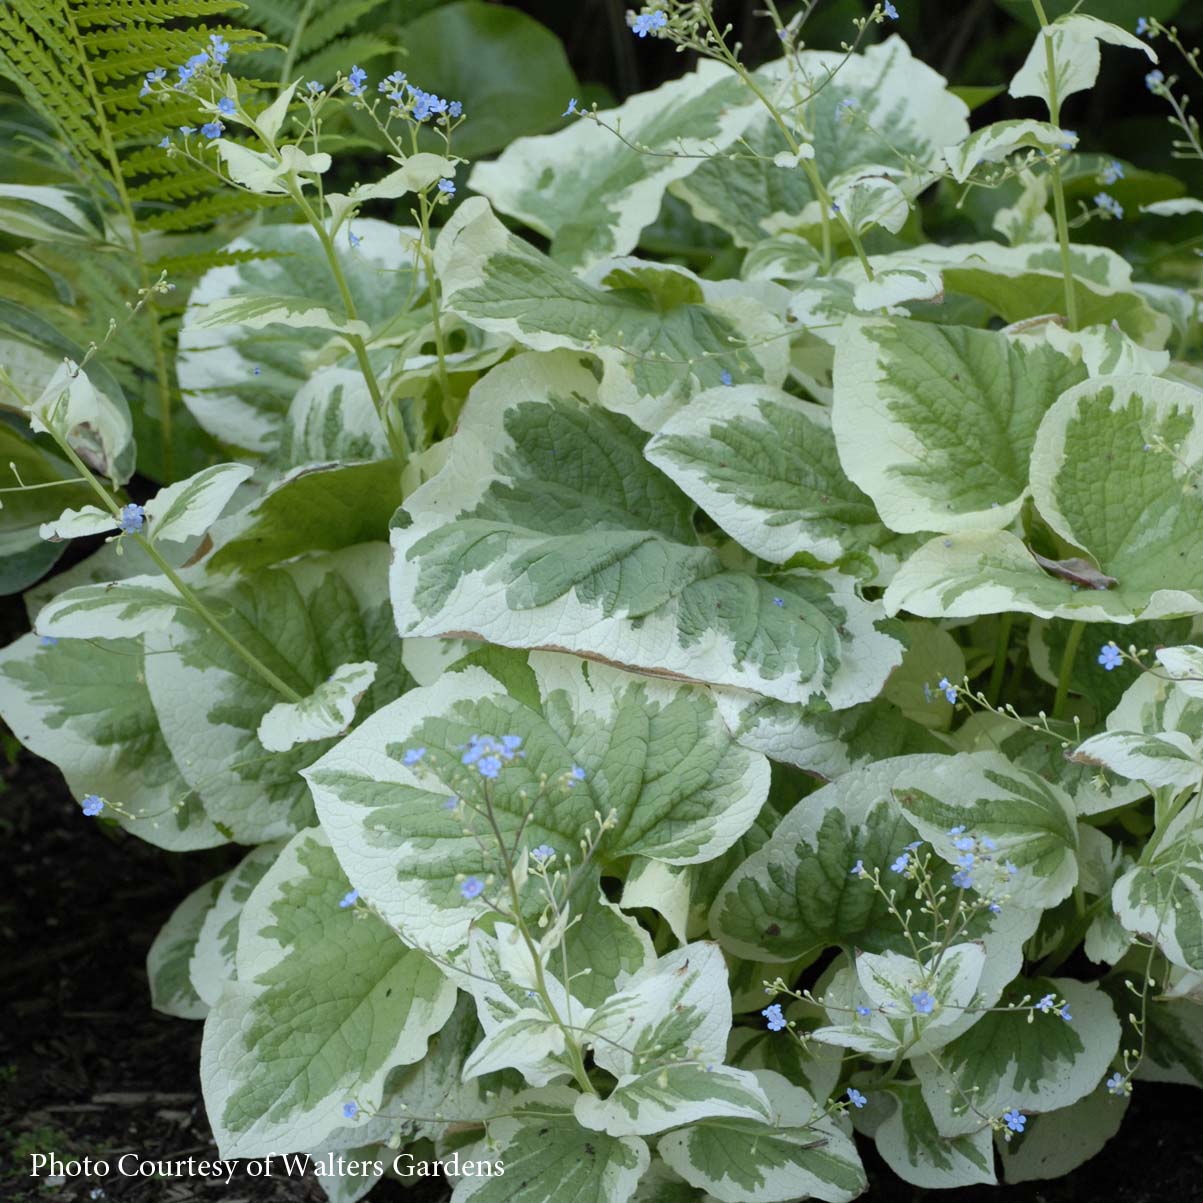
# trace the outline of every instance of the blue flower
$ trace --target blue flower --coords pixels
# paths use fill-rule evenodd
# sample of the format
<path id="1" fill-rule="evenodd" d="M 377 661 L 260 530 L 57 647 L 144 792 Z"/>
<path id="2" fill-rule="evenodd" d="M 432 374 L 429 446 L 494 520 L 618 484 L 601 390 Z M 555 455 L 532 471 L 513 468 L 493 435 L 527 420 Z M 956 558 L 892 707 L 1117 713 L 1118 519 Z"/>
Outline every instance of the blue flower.
<path id="1" fill-rule="evenodd" d="M 1061 145 L 1062 149 L 1068 151 L 1073 150 L 1078 140 L 1077 132 L 1063 128 L 1061 132 L 1066 135 L 1066 139 Z"/>
<path id="2" fill-rule="evenodd" d="M 1117 1071 L 1111 1077 L 1106 1080 L 1105 1084 L 1110 1094 L 1121 1096 L 1125 1094 L 1124 1081 L 1123 1075 Z"/>
<path id="3" fill-rule="evenodd" d="M 983 836 L 980 840 L 981 849 L 990 852 L 996 851 L 997 847 L 996 843 L 988 836 Z"/>
<path id="4" fill-rule="evenodd" d="M 253 376 L 259 376 L 262 370 L 260 366 L 256 365 L 253 369 Z"/>
<path id="5" fill-rule="evenodd" d="M 893 3 L 889 0 L 884 0 L 883 8 L 883 12 L 886 17 L 891 20 L 898 20 L 898 13 Z"/>
<path id="6" fill-rule="evenodd" d="M 449 196 L 454 196 L 456 191 L 456 186 L 453 180 L 449 178 L 443 178 L 438 181 L 437 187 L 439 192 L 443 193 Z"/>
<path id="7" fill-rule="evenodd" d="M 477 764 L 477 769 L 483 777 L 492 780 L 498 777 L 502 768 L 502 761 L 500 757 L 492 753 L 481 758 Z"/>
<path id="8" fill-rule="evenodd" d="M 911 999 L 912 1004 L 917 1012 L 921 1014 L 930 1014 L 934 1011 L 935 1005 L 935 1000 L 929 992 L 925 991 L 922 991 L 912 994 Z"/>
<path id="9" fill-rule="evenodd" d="M 228 97 L 222 97 L 217 104 L 217 108 L 219 112 L 225 115 L 232 115 L 235 111 L 236 106 L 233 100 Z"/>
<path id="10" fill-rule="evenodd" d="M 1066 1005 L 1060 1012 L 1060 1016 L 1062 1020 L 1068 1023 L 1072 1023 L 1073 1017 Z"/>
<path id="11" fill-rule="evenodd" d="M 1107 671 L 1111 671 L 1122 663 L 1122 653 L 1113 643 L 1103 645 L 1097 658 L 1097 662 Z"/>
<path id="12" fill-rule="evenodd" d="M 451 101 L 447 107 L 450 118 L 457 119 L 463 115 L 463 106 L 461 102 L 457 101 Z"/>
<path id="13" fill-rule="evenodd" d="M 404 752 L 402 763 L 406 766 L 412 766 L 418 764 L 426 754 L 426 748 L 423 746 L 408 749 Z"/>
<path id="14" fill-rule="evenodd" d="M 865 874 L 863 859 L 858 859 L 850 871 L 850 875 L 858 878 Z"/>
<path id="15" fill-rule="evenodd" d="M 565 117 L 578 113 L 577 104 L 578 104 L 576 97 L 571 98 L 565 111 L 561 115 L 561 117 Z"/>
<path id="16" fill-rule="evenodd" d="M 664 28 L 667 24 L 667 16 L 662 10 L 651 13 L 642 13 L 635 17 L 631 27 L 633 32 L 640 38 L 646 38 L 650 32 Z"/>
<path id="17" fill-rule="evenodd" d="M 996 915 L 1001 913 L 1001 905 L 996 902 L 989 903 L 987 908 L 991 913 Z"/>
<path id="18" fill-rule="evenodd" d="M 406 83 L 407 77 L 405 73 L 398 70 L 385 77 L 378 85 L 378 91 L 382 93 L 392 92 L 398 90 Z"/>
<path id="19" fill-rule="evenodd" d="M 1145 83 L 1148 90 L 1154 92 L 1165 83 L 1165 73 L 1158 68 L 1145 75 Z"/>
<path id="20" fill-rule="evenodd" d="M 1004 1113 L 1002 1117 L 1008 1129 L 1012 1132 L 1019 1133 L 1023 1133 L 1026 1123 L 1026 1117 L 1018 1110 L 1014 1108 Z"/>
<path id="21" fill-rule="evenodd" d="M 475 876 L 469 876 L 462 884 L 460 888 L 461 895 L 467 900 L 472 900 L 478 897 L 484 891 L 484 882 L 479 878 Z"/>
<path id="22" fill-rule="evenodd" d="M 146 73 L 144 82 L 138 96 L 143 97 L 149 94 L 152 89 L 152 84 L 159 82 L 166 76 L 166 68 L 160 67 Z"/>
<path id="23" fill-rule="evenodd" d="M 950 836 L 956 836 L 960 835 L 966 831 L 966 826 L 962 824 L 949 829 L 948 834 Z"/>
<path id="24" fill-rule="evenodd" d="M 356 889 L 352 889 L 341 898 L 339 902 L 339 908 L 346 909 L 352 907 L 358 900 L 360 892 Z"/>
<path id="25" fill-rule="evenodd" d="M 787 1026 L 780 1004 L 773 1004 L 761 1011 L 761 1014 L 766 1018 L 768 1030 L 775 1032 L 782 1030 Z"/>
<path id="26" fill-rule="evenodd" d="M 572 781 L 584 781 L 586 778 L 586 771 L 578 765 L 574 764 L 570 771 L 569 776 Z"/>
<path id="27" fill-rule="evenodd" d="M 728 370 L 724 369 L 720 375 L 721 384 L 728 387 L 732 386 L 733 382 L 732 374 Z"/>
<path id="28" fill-rule="evenodd" d="M 955 705 L 957 701 L 957 688 L 949 681 L 947 677 L 942 677 L 938 683 L 938 688 L 942 690 L 947 701 L 951 704 Z"/>
<path id="29" fill-rule="evenodd" d="M 351 1101 L 343 1104 L 342 1109 L 342 1114 L 344 1118 L 353 1119 L 357 1116 L 359 1108 L 355 1102 Z"/>
<path id="30" fill-rule="evenodd" d="M 968 852 L 958 856 L 958 864 L 966 869 L 970 869 L 974 865 L 976 858 L 973 853 Z"/>
<path id="31" fill-rule="evenodd" d="M 930 704 L 933 699 L 933 694 L 929 684 L 925 682 L 923 685 L 923 691 L 926 703 Z"/>
<path id="32" fill-rule="evenodd" d="M 170 136 L 165 135 L 158 144 L 160 148 L 168 148 L 171 144 L 170 140 Z"/>
<path id="33" fill-rule="evenodd" d="M 967 869 L 962 868 L 957 870 L 952 876 L 952 882 L 953 886 L 959 889 L 968 889 L 972 887 L 972 877 L 970 873 Z"/>
<path id="34" fill-rule="evenodd" d="M 785 604 L 783 598 L 777 597 L 772 598 L 772 604 L 776 607 L 783 608 Z"/>
<path id="35" fill-rule="evenodd" d="M 457 796 L 453 795 L 448 797 L 443 804 L 443 808 L 450 811 L 455 810 L 459 804 L 459 800 Z"/>
<path id="36" fill-rule="evenodd" d="M 850 1103 L 855 1107 L 859 1109 L 864 1107 L 867 1102 L 866 1096 L 854 1088 L 849 1087 L 847 1091 L 847 1097 Z"/>
<path id="37" fill-rule="evenodd" d="M 1125 178 L 1125 173 L 1121 164 L 1117 161 L 1113 160 L 1104 167 L 1100 173 L 1100 178 L 1103 183 L 1107 185 L 1111 185 L 1116 184 L 1117 180 Z"/>
<path id="38" fill-rule="evenodd" d="M 348 91 L 355 96 L 361 96 L 364 90 L 367 77 L 367 71 L 354 64 L 348 76 Z"/>
<path id="39" fill-rule="evenodd" d="M 894 873 L 904 873 L 909 865 L 910 857 L 909 852 L 902 852 L 892 863 L 890 867 Z"/>
<path id="40" fill-rule="evenodd" d="M 871 1008 L 866 1005 L 862 1004 L 856 1007 L 856 1014 L 861 1017 L 868 1017 L 871 1013 Z"/>
<path id="41" fill-rule="evenodd" d="M 359 247 L 362 241 L 361 237 L 356 234 L 349 228 L 348 229 L 347 235 L 349 244 L 352 249 L 355 249 Z"/>
<path id="42" fill-rule="evenodd" d="M 524 739 L 520 736 L 511 734 L 503 736 L 500 742 L 504 753 L 508 753 L 510 757 L 520 749 Z"/>
<path id="43" fill-rule="evenodd" d="M 325 85 L 318 81 L 314 80 L 308 82 L 307 87 L 308 92 L 312 95 L 319 95 L 325 91 Z"/>
<path id="44" fill-rule="evenodd" d="M 1109 194 L 1100 192 L 1093 197 L 1093 202 L 1105 215 L 1118 221 L 1123 218 L 1124 212 L 1122 205 Z"/>
<path id="45" fill-rule="evenodd" d="M 105 806 L 105 801 L 95 794 L 89 794 L 84 797 L 81 804 L 83 814 L 88 817 L 94 817 L 100 814 Z"/>
<path id="46" fill-rule="evenodd" d="M 119 528 L 126 533 L 136 533 L 142 530 L 144 523 L 144 509 L 136 503 L 129 503 L 121 509 L 119 519 Z"/>
<path id="47" fill-rule="evenodd" d="M 958 851 L 967 852 L 973 849 L 975 842 L 972 836 L 960 836 L 954 840 L 954 846 Z"/>
<path id="48" fill-rule="evenodd" d="M 851 97 L 845 97 L 838 102 L 835 107 L 835 115 L 837 120 L 841 120 L 857 106 L 857 101 Z"/>
<path id="49" fill-rule="evenodd" d="M 1003 867 L 1010 877 L 1015 877 L 1019 871 L 1017 866 L 1009 860 L 1004 863 Z"/>
<path id="50" fill-rule="evenodd" d="M 555 855 L 555 850 L 547 844 L 543 844 L 533 849 L 531 854 L 537 863 L 541 865 L 545 863 Z"/>
<path id="51" fill-rule="evenodd" d="M 218 65 L 224 65 L 227 60 L 230 48 L 228 42 L 224 40 L 220 34 L 214 33 L 210 35 L 211 52 L 214 62 Z"/>
<path id="52" fill-rule="evenodd" d="M 58 644 L 58 638 L 48 635 L 42 635 L 39 639 L 39 645 L 43 647 L 52 647 Z"/>
<path id="53" fill-rule="evenodd" d="M 200 132 L 206 137 L 211 140 L 219 138 L 224 130 L 224 125 L 218 120 L 213 121 L 202 125 Z"/>
<path id="54" fill-rule="evenodd" d="M 1147 34 L 1149 30 L 1149 23 L 1147 18 L 1142 16 L 1138 18 L 1135 29 L 1136 36 L 1143 36 Z"/>
<path id="55" fill-rule="evenodd" d="M 196 132 L 194 127 L 188 126 L 179 126 L 179 132 L 186 137 Z"/>

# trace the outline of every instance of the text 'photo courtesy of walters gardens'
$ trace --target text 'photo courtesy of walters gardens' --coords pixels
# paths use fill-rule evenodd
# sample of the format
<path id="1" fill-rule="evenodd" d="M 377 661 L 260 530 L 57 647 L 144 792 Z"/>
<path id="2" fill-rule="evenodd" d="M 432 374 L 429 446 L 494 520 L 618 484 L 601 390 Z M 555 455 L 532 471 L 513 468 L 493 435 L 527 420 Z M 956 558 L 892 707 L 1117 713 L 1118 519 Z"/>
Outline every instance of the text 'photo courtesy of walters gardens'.
<path id="1" fill-rule="evenodd" d="M 961 1203 L 1058 1203 L 1203 1198 L 1194 1118 L 1203 1077 L 1203 130 L 1203 13 L 1182 0 L 1060 0 L 674 0 L 487 3 L 483 0 L 12 0 L 0 9 L 0 804 L 13 902 L 2 911 L 16 1048 L 0 1057 L 0 1196 L 130 1203 L 903 1203 L 934 1189 Z"/>

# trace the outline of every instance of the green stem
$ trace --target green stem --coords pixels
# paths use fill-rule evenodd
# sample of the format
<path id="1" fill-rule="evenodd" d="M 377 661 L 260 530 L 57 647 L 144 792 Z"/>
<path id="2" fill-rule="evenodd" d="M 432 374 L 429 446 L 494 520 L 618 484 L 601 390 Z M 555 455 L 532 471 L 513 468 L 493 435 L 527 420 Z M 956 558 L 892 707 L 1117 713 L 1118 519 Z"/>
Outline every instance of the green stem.
<path id="1" fill-rule="evenodd" d="M 279 81 L 281 87 L 286 86 L 292 73 L 302 41 L 317 0 L 306 0 L 305 6 L 297 18 L 292 37 L 290 40 L 280 74 Z"/>
<path id="2" fill-rule="evenodd" d="M 1001 689 L 1007 664 L 1007 654 L 1013 623 L 1013 615 L 1008 612 L 1003 614 L 999 625 L 993 666 L 987 689 L 987 698 L 991 707 L 996 707 L 1001 693 Z"/>
<path id="3" fill-rule="evenodd" d="M 441 289 L 436 275 L 430 237 L 430 217 L 433 207 L 424 192 L 420 194 L 421 252 L 427 276 L 427 285 L 431 304 L 432 326 L 436 351 L 440 387 L 442 392 L 444 413 L 447 408 L 447 399 L 450 394 L 450 388 L 446 362 L 445 340 L 442 328 L 441 313 Z"/>
<path id="4" fill-rule="evenodd" d="M 1077 650 L 1086 626 L 1085 622 L 1076 621 L 1071 626 L 1061 661 L 1053 709 L 1053 719 L 1062 719 L 1068 698 Z"/>
<path id="5" fill-rule="evenodd" d="M 1077 303 L 1064 188 L 1059 162 L 1051 164 L 1055 216 L 1065 289 L 1066 318 L 1070 330 L 1078 330 Z M 1036 15 L 1041 25 L 1041 36 L 1045 43 L 1047 76 L 1048 80 L 1048 101 L 1051 123 L 1060 128 L 1060 101 L 1057 90 L 1056 62 L 1053 36 L 1048 33 L 1049 25 L 1041 0 L 1032 0 Z"/>

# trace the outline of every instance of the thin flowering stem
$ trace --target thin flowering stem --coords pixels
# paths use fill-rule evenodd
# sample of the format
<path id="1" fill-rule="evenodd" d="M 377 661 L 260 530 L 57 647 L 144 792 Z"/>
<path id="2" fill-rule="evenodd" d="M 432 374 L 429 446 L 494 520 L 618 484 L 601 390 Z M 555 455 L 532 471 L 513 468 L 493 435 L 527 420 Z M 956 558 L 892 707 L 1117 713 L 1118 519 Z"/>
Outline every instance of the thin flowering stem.
<path id="1" fill-rule="evenodd" d="M 1085 621 L 1075 621 L 1069 631 L 1059 670 L 1052 715 L 1054 720 L 1063 719 L 1072 681 L 1074 664 L 1080 642 L 1086 628 Z"/>
<path id="2" fill-rule="evenodd" d="M 1055 157 L 1050 163 L 1050 173 L 1052 181 L 1055 217 L 1064 280 L 1067 327 L 1073 332 L 1078 329 L 1076 288 L 1069 235 L 1064 185 L 1059 160 Z M 1041 35 L 1045 44 L 1050 122 L 1059 128 L 1061 103 L 1058 97 L 1054 40 L 1041 0 L 1031 0 L 1041 27 Z"/>

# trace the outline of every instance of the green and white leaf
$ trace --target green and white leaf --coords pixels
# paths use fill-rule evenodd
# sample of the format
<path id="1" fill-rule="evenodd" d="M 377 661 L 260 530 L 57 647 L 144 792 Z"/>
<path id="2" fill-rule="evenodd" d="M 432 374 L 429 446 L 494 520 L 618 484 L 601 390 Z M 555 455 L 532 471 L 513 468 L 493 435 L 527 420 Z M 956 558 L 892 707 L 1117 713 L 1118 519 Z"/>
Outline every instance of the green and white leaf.
<path id="1" fill-rule="evenodd" d="M 1005 756 L 991 751 L 947 756 L 928 768 L 902 769 L 893 782 L 893 792 L 901 808 L 915 828 L 950 865 L 958 863 L 959 853 L 948 830 L 962 825 L 976 837 L 988 836 L 997 843 L 996 861 L 1013 863 L 1018 871 L 1008 889 L 1027 906 L 1050 907 L 1067 897 L 1078 880 L 1076 815 L 1072 800 L 1062 789 L 1031 771 L 1014 766 Z"/>
<path id="2" fill-rule="evenodd" d="M 1045 122 L 1028 119 L 1009 119 L 996 122 L 976 130 L 960 144 L 945 148 L 944 157 L 956 183 L 964 184 L 977 166 L 983 163 L 1000 163 L 1017 150 L 1029 148 L 1048 153 L 1071 148 L 1079 141 L 1076 134 Z"/>
<path id="3" fill-rule="evenodd" d="M 77 586 L 58 594 L 37 613 L 34 627 L 39 635 L 60 638 L 104 639 L 125 639 L 168 627 L 177 612 L 186 608 L 183 598 L 166 577 L 157 575 L 143 575 L 110 582 Z M 182 577 L 187 585 L 200 574 L 183 572 Z"/>
<path id="4" fill-rule="evenodd" d="M 945 1137 L 938 1131 L 922 1094 L 913 1082 L 891 1085 L 888 1095 L 893 1105 L 891 1113 L 877 1125 L 874 1137 L 878 1153 L 894 1172 L 907 1183 L 926 1189 L 942 1189 L 996 1183 L 991 1129 L 984 1124 L 977 1130 L 953 1137 Z"/>
<path id="5" fill-rule="evenodd" d="M 717 153 L 732 143 L 759 114 L 759 104 L 729 69 L 704 59 L 694 71 L 656 89 L 636 95 L 601 116 L 608 126 L 620 129 L 623 139 L 583 118 L 555 134 L 515 140 L 494 162 L 477 164 L 469 179 L 470 188 L 488 198 L 497 210 L 519 219 L 550 240 L 552 257 L 567 266 L 583 267 L 611 256 L 627 254 L 635 248 L 642 230 L 656 220 L 667 186 L 697 169 L 700 155 Z"/>
<path id="6" fill-rule="evenodd" d="M 938 1060 L 923 1057 L 913 1063 L 938 1132 L 949 1138 L 977 1131 L 981 1124 L 979 1113 L 996 1117 L 1012 1107 L 1026 1113 L 1053 1112 L 1088 1096 L 1103 1078 L 1120 1045 L 1120 1027 L 1109 998 L 1097 986 L 1070 979 L 1017 979 L 1003 996 L 1003 1005 L 1029 995 L 1028 1005 L 1014 1011 L 998 1010 L 983 1015 L 970 1030 L 942 1049 Z M 1032 1013 L 1031 1004 L 1048 992 L 1068 1001 L 1072 1022 L 1053 1014 Z M 971 1111 L 964 1102 L 965 1097 L 974 1100 Z M 950 1089 L 949 1076 L 957 1085 Z"/>
<path id="7" fill-rule="evenodd" d="M 770 1105 L 753 1074 L 722 1065 L 732 1019 L 725 961 L 716 943 L 694 943 L 672 952 L 637 975 L 632 982 L 595 1011 L 588 1025 L 595 1062 L 615 1075 L 618 1083 L 604 1101 L 593 1095 L 579 1095 L 574 1108 L 575 1117 L 586 1127 L 615 1136 L 645 1135 L 709 1117 L 743 1118 L 768 1124 L 771 1119 Z"/>
<path id="8" fill-rule="evenodd" d="M 298 744 L 328 739 L 343 734 L 352 722 L 359 701 L 375 679 L 377 667 L 373 661 L 342 664 L 309 695 L 297 703 L 279 702 L 264 715 L 257 730 L 259 741 L 269 752 L 285 752 Z"/>
<path id="9" fill-rule="evenodd" d="M 1000 332 L 914 321 L 873 319 L 847 321 L 842 329 L 835 356 L 835 402 L 831 422 L 844 471 L 874 501 L 884 523 L 898 532 L 1003 529 L 1015 519 L 1027 494 L 1029 461 L 1040 422 L 1061 393 L 1086 378 L 1085 369 L 1048 347 L 1029 346 Z"/>
<path id="10" fill-rule="evenodd" d="M 216 465 L 162 489 L 146 503 L 145 510 L 149 535 L 153 540 L 182 542 L 205 533 L 218 518 L 241 485 L 253 475 L 253 469 L 247 465 L 229 463 Z"/>
<path id="11" fill-rule="evenodd" d="M 1093 88 L 1097 80 L 1101 62 L 1099 42 L 1141 50 L 1153 64 L 1158 61 L 1157 53 L 1147 42 L 1114 24 L 1085 14 L 1074 12 L 1062 16 L 1040 31 L 1023 65 L 1011 81 L 1008 92 L 1014 98 L 1032 97 L 1041 98 L 1051 110 L 1051 96 L 1054 90 L 1059 104 L 1075 93 Z M 1050 79 L 1048 42 L 1052 45 L 1053 71 Z"/>
<path id="12" fill-rule="evenodd" d="M 301 385 L 318 369 L 332 363 L 352 369 L 356 364 L 344 341 L 327 328 L 276 323 L 264 326 L 276 312 L 282 320 L 312 311 L 313 321 L 322 322 L 332 283 L 329 266 L 315 233 L 307 225 L 264 226 L 228 244 L 229 252 L 252 252 L 257 258 L 209 270 L 192 290 L 180 330 L 177 368 L 183 399 L 202 427 L 221 442 L 261 455 L 278 449 L 290 404 Z M 399 320 L 398 299 L 422 291 L 415 273 L 411 231 L 381 221 L 360 218 L 355 226 L 361 242 L 355 250 L 339 239 L 335 251 L 356 307 L 357 320 L 370 331 L 381 331 Z M 240 309 L 251 319 L 250 324 L 226 324 L 217 329 L 201 327 L 205 313 L 232 323 Z M 334 327 L 351 328 L 345 313 L 334 317 Z"/>
<path id="13" fill-rule="evenodd" d="M 390 922 L 441 955 L 462 947 L 481 904 L 465 902 L 458 889 L 463 876 L 501 874 L 494 839 L 484 833 L 484 778 L 462 765 L 459 749 L 474 735 L 520 735 L 525 756 L 509 763 L 491 788 L 492 813 L 505 839 L 522 830 L 527 847 L 550 846 L 562 858 L 572 852 L 596 812 L 615 811 L 617 824 L 603 836 L 595 857 L 619 876 L 632 855 L 687 865 L 720 856 L 753 824 L 768 791 L 768 762 L 734 743 L 707 691 L 633 675 L 561 655 L 532 654 L 529 662 L 538 694 L 524 703 L 492 676 L 475 666 L 443 675 L 433 686 L 409 692 L 403 702 L 381 710 L 304 773 L 313 790 L 321 818 L 354 882 Z M 403 763 L 405 750 L 426 747 L 425 758 L 411 768 Z M 465 814 L 444 808 L 449 795 L 463 800 Z M 530 896 L 531 919 L 543 909 L 544 899 Z M 575 764 L 584 769 L 586 779 L 575 783 L 569 774 Z M 592 908 L 596 895 L 579 903 Z"/>
<path id="14" fill-rule="evenodd" d="M 1069 1106 L 1049 1113 L 1030 1117 L 1021 1138 L 998 1142 L 1005 1182 L 1012 1183 L 1059 1178 L 1074 1171 L 1100 1152 L 1106 1143 L 1118 1133 L 1128 1108 L 1129 1098 L 1126 1094 L 1115 1096 L 1101 1082 L 1093 1092 Z"/>
<path id="15" fill-rule="evenodd" d="M 7 183 L 0 185 L 0 223 L 11 238 L 60 243 L 95 244 L 105 239 L 104 222 L 94 203 L 83 190 L 53 185 L 26 185 Z"/>
<path id="16" fill-rule="evenodd" d="M 348 460 L 379 460 L 392 455 L 386 435 L 362 373 L 357 367 L 331 365 L 317 370 L 296 392 L 284 417 L 281 429 L 278 458 L 284 467 Z"/>
<path id="17" fill-rule="evenodd" d="M 210 1008 L 200 996 L 192 982 L 189 967 L 204 921 L 211 912 L 228 877 L 223 874 L 193 891 L 178 905 L 157 935 L 148 952 L 146 965 L 152 1005 L 162 1013 L 184 1019 L 203 1019 Z"/>
<path id="18" fill-rule="evenodd" d="M 837 710 L 875 695 L 903 649 L 877 626 L 877 607 L 859 599 L 852 580 L 837 573 L 776 572 L 765 576 L 728 568 L 721 554 L 698 538 L 688 498 L 643 458 L 645 436 L 626 419 L 587 402 L 593 394 L 593 376 L 566 357 L 524 356 L 494 369 L 471 393 L 444 469 L 408 499 L 393 529 L 392 593 L 399 630 L 406 636 L 468 637 L 519 647 L 547 645 L 663 675 L 748 689 L 794 703 L 822 697 Z"/>
<path id="19" fill-rule="evenodd" d="M 505 1115 L 489 1123 L 489 1141 L 464 1155 L 476 1159 L 499 1159 L 506 1165 L 504 1176 L 471 1175 L 460 1178 L 452 1195 L 453 1203 L 601 1203 L 628 1203 L 651 1160 L 647 1144 L 637 1137 L 614 1138 L 582 1127 L 573 1115 L 573 1103 L 582 1096 L 565 1087 L 556 1086 L 525 1092 L 505 1101 Z M 521 1194 L 515 1195 L 515 1182 L 522 1183 Z"/>
<path id="20" fill-rule="evenodd" d="M 840 471 L 828 409 L 759 384 L 709 390 L 696 396 L 653 436 L 644 454 L 743 546 L 764 559 L 781 564 L 804 552 L 823 562 L 836 563 L 852 556 L 866 557 L 872 564 L 870 581 L 891 573 L 900 558 L 913 549 L 914 540 L 899 539 L 882 523 L 870 499 Z"/>
<path id="21" fill-rule="evenodd" d="M 338 905 L 347 881 L 322 832 L 311 829 L 298 833 L 255 888 L 243 911 L 237 953 L 237 981 L 228 984 L 206 1021 L 201 1069 L 206 1106 L 223 1157 L 257 1156 L 281 1149 L 314 1147 L 339 1126 L 343 1101 L 353 1099 L 368 1112 L 380 1107 L 389 1070 L 418 1060 L 455 1005 L 455 987 L 423 954 L 405 945 L 385 924 L 371 914 L 352 913 Z"/>
<path id="22" fill-rule="evenodd" d="M 654 430 L 696 391 L 721 384 L 724 371 L 737 381 L 763 381 L 775 387 L 784 381 L 789 355 L 784 325 L 759 298 L 776 286 L 731 281 L 707 282 L 684 268 L 632 258 L 601 261 L 580 277 L 506 230 L 481 197 L 462 204 L 444 228 L 436 247 L 435 262 L 447 308 L 486 331 L 507 335 L 533 350 L 549 351 L 563 348 L 597 355 L 605 366 L 598 399 L 606 406 L 629 414 L 645 429 Z"/>
<path id="23" fill-rule="evenodd" d="M 769 1101 L 773 1115 L 770 1126 L 741 1119 L 725 1119 L 720 1122 L 703 1121 L 665 1135 L 658 1142 L 658 1154 L 687 1181 L 723 1203 L 774 1203 L 812 1197 L 835 1203 L 845 1203 L 863 1193 L 868 1185 L 854 1143 L 832 1118 L 823 1116 L 813 1097 L 778 1074 L 763 1069 L 755 1075 Z"/>
<path id="24" fill-rule="evenodd" d="M 236 957 L 240 921 L 243 909 L 254 888 L 274 863 L 283 847 L 283 841 L 273 841 L 253 847 L 236 867 L 225 876 L 215 900 L 205 913 L 189 962 L 188 973 L 194 991 L 207 1007 L 215 1006 L 226 983 L 237 979 Z"/>
<path id="25" fill-rule="evenodd" d="M 1090 764 L 1099 764 L 1127 778 L 1142 781 L 1152 788 L 1167 786 L 1183 789 L 1197 786 L 1203 776 L 1203 756 L 1197 743 L 1182 731 L 1168 731 L 1158 734 L 1124 731 L 1110 731 L 1088 738 L 1074 751 L 1074 760 Z"/>
<path id="26" fill-rule="evenodd" d="M 867 167 L 908 175 L 901 192 L 912 196 L 942 163 L 942 149 L 968 136 L 967 107 L 947 90 L 945 79 L 913 56 L 902 39 L 895 36 L 850 57 L 837 52 L 802 51 L 762 68 L 760 79 L 784 90 L 777 107 L 799 115 L 795 136 L 813 145 L 815 170 L 824 183 L 857 177 Z M 740 246 L 753 247 L 769 233 L 800 226 L 818 228 L 823 218 L 805 170 L 775 161 L 789 146 L 767 113 L 746 128 L 737 158 L 711 157 L 671 189 L 688 202 L 696 217 L 728 231 Z"/>
<path id="27" fill-rule="evenodd" d="M 342 335 L 366 338 L 372 333 L 367 324 L 319 305 L 304 297 L 279 296 L 270 295 L 236 296 L 223 298 L 192 307 L 190 313 L 191 323 L 194 327 L 205 330 L 237 325 L 252 331 L 279 324 L 294 329 L 328 330 Z"/>
<path id="28" fill-rule="evenodd" d="M 146 664 L 140 643 L 133 639 L 60 639 L 57 644 L 43 645 L 36 634 L 24 635 L 0 651 L 0 716 L 21 744 L 59 767 L 74 797 L 95 793 L 115 804 L 109 811 L 122 827 L 153 845 L 179 852 L 215 846 L 225 841 L 181 775 L 162 732 L 145 680 Z"/>
<path id="29" fill-rule="evenodd" d="M 240 842 L 253 843 L 287 835 L 313 822 L 313 802 L 300 772 L 332 746 L 329 737 L 276 752 L 265 747 L 258 734 L 265 718 L 282 696 L 191 612 L 181 612 L 169 628 L 147 636 L 146 679 L 163 732 L 187 782 L 205 803 L 207 811 Z M 374 662 L 377 674 L 358 711 L 365 716 L 401 695 L 411 682 L 401 663 L 401 651 L 383 588 L 387 549 L 381 544 L 370 544 L 292 562 L 281 569 L 261 569 L 205 594 L 230 634 L 304 699 L 320 689 L 339 666 Z M 358 688 L 351 685 L 352 692 L 341 698 L 340 720 Z"/>
<path id="30" fill-rule="evenodd" d="M 65 509 L 58 518 L 40 525 L 38 535 L 45 540 L 58 541 L 104 533 L 118 528 L 118 520 L 109 512 L 94 505 L 86 505 L 79 509 Z"/>

